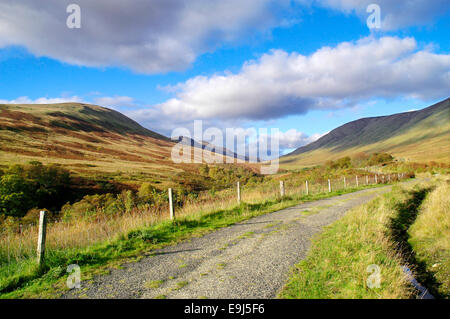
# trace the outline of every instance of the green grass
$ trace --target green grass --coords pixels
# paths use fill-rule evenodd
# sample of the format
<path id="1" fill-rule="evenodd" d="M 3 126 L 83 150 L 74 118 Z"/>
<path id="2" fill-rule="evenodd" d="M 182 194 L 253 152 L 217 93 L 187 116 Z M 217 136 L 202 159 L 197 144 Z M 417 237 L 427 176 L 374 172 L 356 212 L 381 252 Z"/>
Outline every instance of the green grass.
<path id="1" fill-rule="evenodd" d="M 405 190 L 395 185 L 391 192 L 380 197 L 363 206 L 354 209 L 341 219 L 329 226 L 319 235 L 314 238 L 312 247 L 306 259 L 297 264 L 293 270 L 289 280 L 278 297 L 290 299 L 347 299 L 410 298 L 415 296 L 415 292 L 407 280 L 400 266 L 407 265 L 415 270 L 414 260 L 406 257 L 406 253 L 410 253 L 407 248 L 407 239 L 404 235 L 417 213 L 418 208 L 427 191 L 427 186 L 423 185 L 416 188 Z M 374 270 L 380 274 L 379 288 L 370 284 L 376 283 Z M 379 268 L 371 268 L 372 264 Z"/>
<path id="2" fill-rule="evenodd" d="M 367 188 L 377 187 L 377 185 L 360 187 L 359 189 L 351 188 L 330 193 L 323 193 L 305 196 L 291 196 L 280 199 L 267 200 L 261 203 L 251 204 L 245 203 L 226 210 L 220 210 L 206 214 L 202 212 L 173 221 L 164 221 L 150 227 L 132 231 L 113 240 L 101 243 L 82 249 L 52 250 L 47 252 L 45 265 L 41 269 L 37 267 L 34 260 L 27 260 L 0 266 L 0 298 L 55 298 L 65 291 L 66 267 L 71 264 L 78 264 L 82 269 L 82 280 L 91 280 L 94 275 L 107 272 L 108 268 L 117 267 L 124 262 L 138 260 L 143 257 L 144 253 L 194 237 L 202 236 L 210 232 L 256 216 L 265 214 L 296 205 L 302 202 L 317 200 L 352 192 Z"/>
<path id="3" fill-rule="evenodd" d="M 190 283 L 186 281 L 182 281 L 177 283 L 177 287 L 176 290 L 180 289 L 188 285 Z"/>
<path id="4" fill-rule="evenodd" d="M 146 282 L 144 285 L 146 288 L 153 289 L 159 288 L 164 282 L 164 280 L 158 280 L 154 281 Z"/>

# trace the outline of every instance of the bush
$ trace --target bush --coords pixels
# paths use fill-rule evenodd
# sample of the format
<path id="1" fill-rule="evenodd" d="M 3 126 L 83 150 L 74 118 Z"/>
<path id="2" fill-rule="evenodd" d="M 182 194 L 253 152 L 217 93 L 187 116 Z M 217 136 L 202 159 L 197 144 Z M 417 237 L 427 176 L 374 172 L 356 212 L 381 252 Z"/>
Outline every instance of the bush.
<path id="1" fill-rule="evenodd" d="M 233 187 L 237 181 L 240 181 L 242 186 L 250 182 L 255 183 L 260 182 L 264 180 L 263 176 L 257 174 L 251 170 L 242 166 L 226 165 L 218 165 L 212 166 L 206 165 L 202 165 L 199 169 L 199 174 L 203 180 L 203 184 L 208 186 L 203 190 L 210 190 L 213 186 L 218 190 L 226 188 Z M 195 179 L 198 183 L 199 179 L 198 176 L 195 176 Z"/>
<path id="2" fill-rule="evenodd" d="M 108 194 L 98 195 L 89 195 L 85 196 L 82 200 L 73 204 L 68 203 L 62 207 L 61 212 L 63 219 L 67 221 L 78 218 L 83 218 L 92 216 L 98 214 L 114 214 L 120 211 L 124 211 L 124 206 L 121 201 L 117 201 L 116 197 L 112 194 Z"/>
<path id="3" fill-rule="evenodd" d="M 156 189 L 150 183 L 144 182 L 139 189 L 138 194 L 139 199 L 142 201 L 149 203 L 153 201 L 154 199 L 154 194 L 156 193 Z"/>
<path id="4" fill-rule="evenodd" d="M 45 209 L 33 208 L 34 209 L 30 209 L 27 213 L 20 221 L 21 224 L 37 224 L 39 220 L 40 216 L 40 212 L 44 210 L 45 211 L 47 212 L 47 216 L 48 220 L 53 220 L 56 216 L 57 215 Z"/>
<path id="5" fill-rule="evenodd" d="M 368 165 L 370 166 L 379 164 L 391 162 L 394 158 L 393 156 L 387 153 L 375 153 L 371 155 L 368 161 Z"/>
<path id="6" fill-rule="evenodd" d="M 111 194 L 112 193 L 97 195 L 87 195 L 80 201 L 73 204 L 67 203 L 62 207 L 61 212 L 64 221 L 68 221 L 79 218 L 85 218 L 98 217 L 102 215 L 111 215 L 127 213 L 131 212 L 139 203 L 138 199 L 133 191 L 129 190 L 124 190 L 123 192 L 117 195 Z"/>
<path id="7" fill-rule="evenodd" d="M 131 190 L 126 190 L 128 191 L 123 191 L 118 197 L 117 199 L 121 202 L 122 202 L 125 209 L 125 212 L 128 213 L 132 211 L 132 210 L 135 206 L 136 202 L 135 195 Z"/>
<path id="8" fill-rule="evenodd" d="M 8 173 L 0 177 L 0 212 L 8 216 L 23 216 L 29 208 L 33 207 L 34 197 L 33 191 L 34 189 L 32 182 L 20 175 Z"/>
<path id="9" fill-rule="evenodd" d="M 347 156 L 339 159 L 336 161 L 328 161 L 326 162 L 326 166 L 330 169 L 337 169 L 342 168 L 340 169 L 350 168 L 352 167 L 352 163 L 350 157 Z"/>
<path id="10" fill-rule="evenodd" d="M 46 207 L 52 210 L 56 210 L 69 196 L 70 176 L 69 172 L 55 165 L 44 166 L 39 162 L 30 162 L 30 165 L 15 165 L 11 166 L 1 174 L 0 181 L 0 213 L 11 216 L 23 217 L 30 208 L 37 207 Z"/>

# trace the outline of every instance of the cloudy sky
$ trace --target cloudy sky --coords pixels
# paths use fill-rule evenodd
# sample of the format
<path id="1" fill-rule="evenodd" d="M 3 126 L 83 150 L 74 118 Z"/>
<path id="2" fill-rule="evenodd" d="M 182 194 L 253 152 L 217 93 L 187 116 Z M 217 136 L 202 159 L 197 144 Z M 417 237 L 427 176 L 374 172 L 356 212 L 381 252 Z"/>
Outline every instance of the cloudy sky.
<path id="1" fill-rule="evenodd" d="M 69 101 L 93 103 L 121 111 L 148 128 L 168 136 L 178 127 L 192 128 L 194 120 L 204 120 L 204 127 L 280 128 L 280 145 L 285 152 L 310 142 L 339 125 L 363 117 L 391 114 L 425 107 L 450 96 L 450 0 L 416 0 L 402 1 L 380 0 L 159 0 L 18 0 L 0 0 L 0 103 L 55 103 Z M 74 22 L 67 9 L 70 4 L 77 4 L 81 10 L 81 28 L 68 28 L 67 21 Z M 380 8 L 379 28 L 368 28 L 377 19 L 368 19 L 374 11 L 366 11 L 372 3 Z"/>

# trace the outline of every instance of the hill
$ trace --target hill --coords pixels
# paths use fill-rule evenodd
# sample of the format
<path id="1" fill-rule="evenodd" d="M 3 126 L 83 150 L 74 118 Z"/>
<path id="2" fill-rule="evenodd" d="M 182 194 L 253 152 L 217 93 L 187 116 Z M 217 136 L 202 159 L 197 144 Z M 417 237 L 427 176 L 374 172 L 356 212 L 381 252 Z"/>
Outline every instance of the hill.
<path id="1" fill-rule="evenodd" d="M 450 98 L 421 110 L 385 116 L 359 119 L 339 127 L 314 142 L 299 148 L 293 152 L 281 158 L 282 167 L 289 168 L 316 165 L 345 156 L 360 153 L 388 152 L 403 160 L 423 162 L 434 161 L 449 163 L 450 159 Z"/>
<path id="2" fill-rule="evenodd" d="M 22 164 L 32 161 L 39 161 L 45 164 L 52 163 L 57 163 L 83 176 L 95 177 L 97 179 L 110 179 L 123 182 L 136 181 L 147 181 L 153 183 L 169 182 L 175 174 L 197 170 L 195 165 L 179 164 L 173 163 L 171 159 L 171 150 L 175 143 L 168 138 L 145 128 L 117 111 L 98 106 L 78 103 L 64 103 L 47 105 L 20 105 L 0 104 L 0 168 L 15 163 Z"/>

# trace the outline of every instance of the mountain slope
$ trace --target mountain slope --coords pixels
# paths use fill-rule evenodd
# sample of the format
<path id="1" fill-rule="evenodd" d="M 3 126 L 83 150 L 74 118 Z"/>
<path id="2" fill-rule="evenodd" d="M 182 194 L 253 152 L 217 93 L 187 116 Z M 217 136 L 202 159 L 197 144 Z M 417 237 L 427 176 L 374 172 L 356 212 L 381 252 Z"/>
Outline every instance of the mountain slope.
<path id="1" fill-rule="evenodd" d="M 360 119 L 346 124 L 337 128 L 313 143 L 300 148 L 282 158 L 281 162 L 285 167 L 294 166 L 309 166 L 323 163 L 328 160 L 358 153 L 388 152 L 397 157 L 417 161 L 437 161 L 450 162 L 450 98 L 441 102 L 427 108 L 417 111 L 402 113 L 386 116 Z"/>
<path id="2" fill-rule="evenodd" d="M 187 145 L 192 147 L 201 148 L 204 150 L 214 153 L 223 155 L 227 157 L 238 159 L 241 161 L 249 162 L 248 156 L 240 155 L 231 151 L 226 148 L 217 146 L 216 145 L 212 145 L 205 141 L 201 144 L 193 139 L 188 137 L 183 136 L 179 138 L 177 142 L 182 144 Z"/>
<path id="3" fill-rule="evenodd" d="M 142 180 L 158 182 L 170 180 L 177 173 L 196 170 L 195 166 L 187 164 L 175 164 L 171 159 L 171 151 L 175 143 L 168 138 L 145 128 L 118 112 L 99 106 L 75 103 L 65 103 L 46 105 L 0 105 L 0 167 L 15 163 L 25 163 L 35 160 L 45 163 L 58 163 L 81 175 L 96 176 L 102 176 L 106 178 L 125 181 Z"/>

